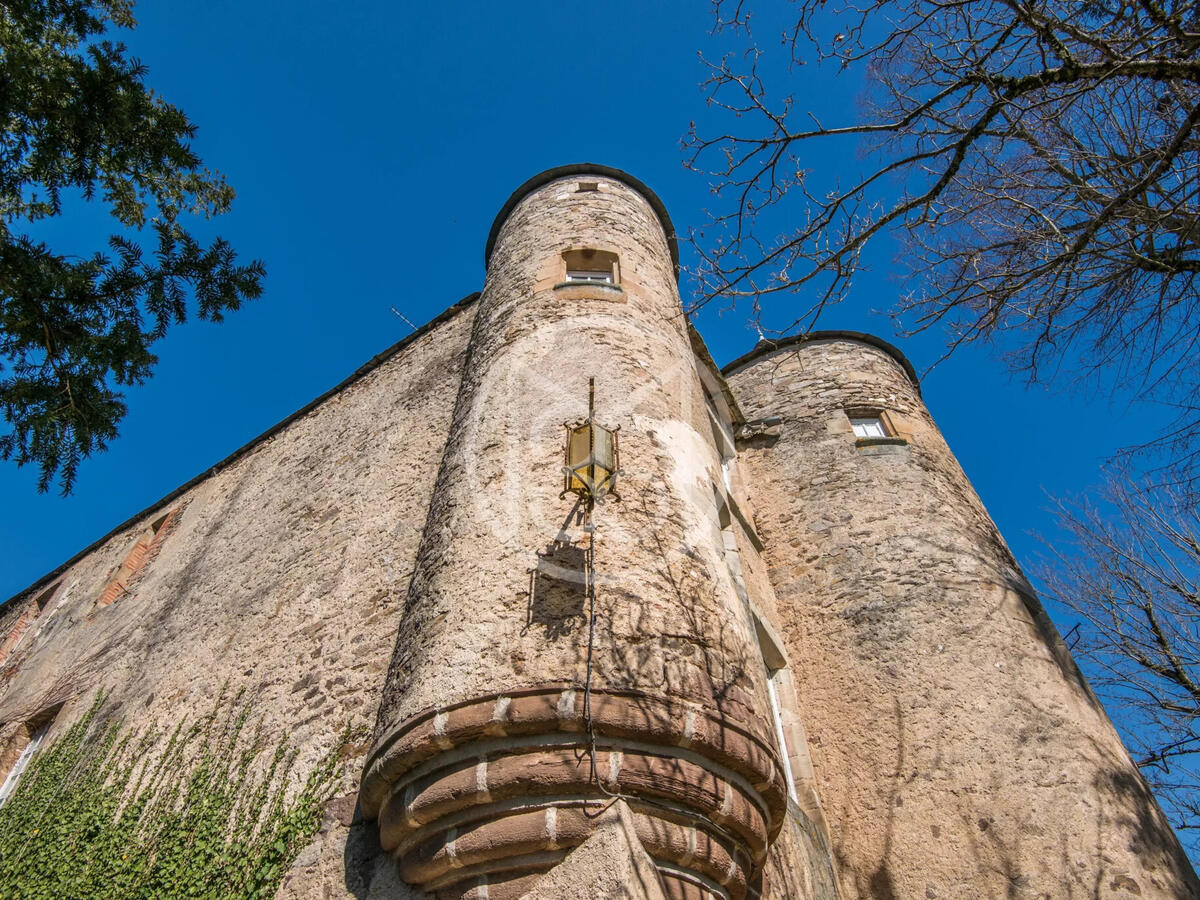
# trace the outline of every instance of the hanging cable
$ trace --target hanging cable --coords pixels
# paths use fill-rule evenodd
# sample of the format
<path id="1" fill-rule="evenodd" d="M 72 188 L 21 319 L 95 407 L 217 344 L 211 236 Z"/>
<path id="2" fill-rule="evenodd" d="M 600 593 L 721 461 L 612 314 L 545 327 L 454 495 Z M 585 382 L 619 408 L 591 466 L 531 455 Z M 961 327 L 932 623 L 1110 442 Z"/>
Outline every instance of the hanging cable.
<path id="1" fill-rule="evenodd" d="M 597 764 L 596 735 L 591 706 L 591 687 L 593 667 L 596 619 L 595 564 L 595 536 L 596 526 L 593 518 L 594 500 L 589 494 L 587 502 L 584 530 L 588 535 L 588 544 L 585 553 L 585 593 L 589 608 L 588 640 L 584 692 L 584 714 L 589 746 L 590 778 L 603 794 L 614 799 L 624 799 L 653 806 L 661 805 L 646 798 L 636 797 L 608 789 L 598 771 Z"/>

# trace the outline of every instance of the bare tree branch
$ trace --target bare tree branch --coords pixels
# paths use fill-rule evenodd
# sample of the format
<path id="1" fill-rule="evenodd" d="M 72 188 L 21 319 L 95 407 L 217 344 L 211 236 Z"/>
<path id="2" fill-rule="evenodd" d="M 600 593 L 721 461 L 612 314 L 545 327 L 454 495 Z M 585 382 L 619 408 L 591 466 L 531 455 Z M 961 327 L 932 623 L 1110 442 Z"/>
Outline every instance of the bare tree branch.
<path id="1" fill-rule="evenodd" d="M 949 352 L 967 343 L 1003 338 L 1005 361 L 1030 380 L 1081 379 L 1177 407 L 1179 419 L 1153 446 L 1167 449 L 1185 483 L 1200 477 L 1200 366 L 1195 337 L 1200 314 L 1200 5 L 1194 0 L 924 0 L 863 4 L 850 0 L 798 0 L 781 44 L 792 72 L 784 93 L 764 75 L 770 58 L 754 39 L 750 3 L 714 0 L 717 31 L 745 42 L 746 52 L 706 62 L 709 105 L 730 116 L 733 126 L 711 137 L 693 127 L 685 142 L 688 165 L 711 178 L 718 201 L 710 223 L 692 233 L 698 256 L 699 305 L 713 298 L 749 301 L 757 318 L 764 298 L 792 293 L 805 299 L 790 310 L 792 332 L 810 328 L 826 306 L 847 297 L 868 244 L 886 230 L 901 237 L 899 264 L 911 285 L 895 311 L 907 332 L 944 328 Z M 828 72 L 830 67 L 864 78 L 869 86 L 860 115 L 826 123 L 797 100 L 801 73 Z M 847 147 L 849 141 L 867 152 L 862 170 L 850 178 L 812 170 L 812 151 Z"/>
<path id="2" fill-rule="evenodd" d="M 1105 700 L 1136 760 L 1178 828 L 1200 828 L 1200 714 L 1200 519 L 1195 504 L 1182 493 L 1160 484 L 1135 483 L 1122 470 L 1113 471 L 1097 501 L 1057 501 L 1057 521 L 1070 540 L 1054 548 L 1039 574 L 1048 595 L 1074 610 L 1083 620 L 1080 646 L 1093 683 Z"/>

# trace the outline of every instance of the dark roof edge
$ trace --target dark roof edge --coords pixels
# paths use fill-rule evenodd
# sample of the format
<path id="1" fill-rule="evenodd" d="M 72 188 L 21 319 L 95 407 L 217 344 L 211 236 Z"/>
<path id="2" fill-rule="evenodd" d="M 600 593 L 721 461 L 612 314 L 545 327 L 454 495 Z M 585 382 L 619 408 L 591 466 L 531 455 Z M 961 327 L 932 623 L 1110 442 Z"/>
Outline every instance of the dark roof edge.
<path id="1" fill-rule="evenodd" d="M 638 179 L 622 170 L 600 164 L 580 163 L 551 168 L 532 177 L 519 187 L 506 201 L 492 224 L 485 247 L 485 269 L 488 264 L 501 228 L 513 210 L 527 195 L 553 181 L 572 176 L 592 174 L 610 178 L 621 182 L 641 194 L 649 203 L 659 219 L 665 233 L 677 281 L 680 275 L 680 266 L 677 236 L 665 206 L 655 192 Z"/>
<path id="2" fill-rule="evenodd" d="M 734 427 L 742 424 L 745 420 L 739 404 L 722 372 L 713 359 L 702 336 L 693 324 L 688 322 L 688 332 L 693 352 L 699 361 L 712 375 L 715 385 L 720 391 L 729 409 Z"/>
<path id="3" fill-rule="evenodd" d="M 780 349 L 813 341 L 834 340 L 850 340 L 869 345 L 888 354 L 902 367 L 916 388 L 919 396 L 921 392 L 921 385 L 915 369 L 904 353 L 891 343 L 874 335 L 855 331 L 841 330 L 821 330 L 787 337 L 774 341 L 767 339 L 760 340 L 752 350 L 724 366 L 721 371 L 724 376 L 729 376 L 761 357 Z"/>
<path id="4" fill-rule="evenodd" d="M 420 338 L 455 316 L 479 298 L 479 292 L 474 292 L 451 306 L 404 338 L 370 359 L 348 377 L 310 402 L 255 437 L 218 462 L 126 520 L 24 589 L 1 603 L 1 607 L 36 590 L 56 578 L 77 562 L 123 531 L 147 517 L 153 512 L 229 466 L 256 447 L 378 367 Z"/>

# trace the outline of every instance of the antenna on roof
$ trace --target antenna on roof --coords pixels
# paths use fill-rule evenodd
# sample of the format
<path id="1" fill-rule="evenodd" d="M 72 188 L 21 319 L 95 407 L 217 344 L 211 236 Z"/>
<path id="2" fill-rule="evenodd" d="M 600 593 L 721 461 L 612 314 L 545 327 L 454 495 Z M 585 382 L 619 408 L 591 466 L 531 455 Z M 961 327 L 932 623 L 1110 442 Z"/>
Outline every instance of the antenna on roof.
<path id="1" fill-rule="evenodd" d="M 401 312 L 397 310 L 395 306 L 390 307 L 392 313 L 394 314 L 406 324 L 414 331 L 418 328 L 405 316 Z"/>

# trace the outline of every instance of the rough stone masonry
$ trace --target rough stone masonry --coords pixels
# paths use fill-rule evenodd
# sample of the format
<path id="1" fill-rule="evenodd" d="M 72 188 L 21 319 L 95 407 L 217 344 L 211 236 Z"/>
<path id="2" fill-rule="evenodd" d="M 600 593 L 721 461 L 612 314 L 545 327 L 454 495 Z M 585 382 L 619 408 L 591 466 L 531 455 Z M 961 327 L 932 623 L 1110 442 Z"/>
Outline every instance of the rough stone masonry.
<path id="1" fill-rule="evenodd" d="M 1200 889 L 1173 833 L 923 404 L 912 368 L 896 348 L 868 335 L 826 331 L 760 346 L 719 372 L 681 311 L 674 230 L 658 197 L 626 173 L 590 164 L 550 170 L 522 185 L 503 208 L 489 237 L 484 288 L 360 369 L 350 379 L 65 563 L 0 609 L 0 770 L 13 766 L 36 724 L 52 719 L 51 739 L 85 712 L 100 689 L 130 726 L 177 721 L 208 707 L 218 692 L 244 690 L 270 735 L 291 734 L 303 776 L 351 724 L 374 730 L 371 740 L 351 747 L 346 784 L 279 891 L 286 898 L 771 898 L 1196 897 Z M 590 378 L 596 378 L 596 419 L 620 430 L 619 496 L 594 507 L 563 491 L 564 424 L 584 419 Z"/>

